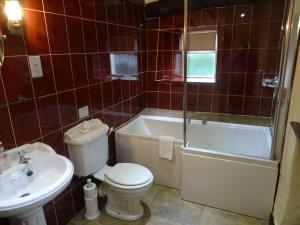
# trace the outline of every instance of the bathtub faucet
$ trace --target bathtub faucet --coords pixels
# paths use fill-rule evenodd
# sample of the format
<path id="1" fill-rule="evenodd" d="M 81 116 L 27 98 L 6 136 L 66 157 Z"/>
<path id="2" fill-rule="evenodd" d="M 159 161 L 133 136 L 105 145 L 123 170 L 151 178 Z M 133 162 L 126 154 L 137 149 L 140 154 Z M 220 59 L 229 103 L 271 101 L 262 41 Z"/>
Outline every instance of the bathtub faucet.
<path id="1" fill-rule="evenodd" d="M 207 119 L 206 116 L 203 116 L 201 120 L 201 124 L 204 125 L 208 124 L 207 123 Z"/>

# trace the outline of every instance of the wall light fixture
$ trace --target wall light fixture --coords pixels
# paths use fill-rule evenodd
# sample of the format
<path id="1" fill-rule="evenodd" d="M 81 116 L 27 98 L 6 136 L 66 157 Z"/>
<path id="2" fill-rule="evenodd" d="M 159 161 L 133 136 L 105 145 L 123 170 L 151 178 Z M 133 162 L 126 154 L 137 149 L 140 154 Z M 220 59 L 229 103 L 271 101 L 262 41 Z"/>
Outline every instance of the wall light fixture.
<path id="1" fill-rule="evenodd" d="M 17 0 L 6 0 L 5 2 L 5 6 L 4 10 L 7 17 L 7 25 L 9 30 L 11 34 L 22 34 L 23 32 L 22 20 L 23 14 L 22 8 L 20 2 Z"/>

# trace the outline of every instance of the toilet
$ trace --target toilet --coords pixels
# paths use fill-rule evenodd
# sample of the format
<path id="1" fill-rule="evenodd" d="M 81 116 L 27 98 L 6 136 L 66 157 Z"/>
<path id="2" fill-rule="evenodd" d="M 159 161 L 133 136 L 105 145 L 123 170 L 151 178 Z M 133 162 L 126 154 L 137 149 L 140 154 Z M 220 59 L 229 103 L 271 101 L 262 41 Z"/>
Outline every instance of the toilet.
<path id="1" fill-rule="evenodd" d="M 98 188 L 98 194 L 101 196 L 107 196 L 107 202 L 105 206 L 106 213 L 114 217 L 125 220 L 130 221 L 136 220 L 142 217 L 144 212 L 140 199 L 150 188 L 153 182 L 153 174 L 145 167 L 137 164 L 129 163 L 118 163 L 112 167 L 107 165 L 108 157 L 108 138 L 107 134 L 109 129 L 107 125 L 102 123 L 99 119 L 91 119 L 75 126 L 67 131 L 64 135 L 64 141 L 67 145 L 70 160 L 74 163 L 74 174 L 81 177 L 91 175 L 95 178 L 102 181 L 102 183 Z"/>

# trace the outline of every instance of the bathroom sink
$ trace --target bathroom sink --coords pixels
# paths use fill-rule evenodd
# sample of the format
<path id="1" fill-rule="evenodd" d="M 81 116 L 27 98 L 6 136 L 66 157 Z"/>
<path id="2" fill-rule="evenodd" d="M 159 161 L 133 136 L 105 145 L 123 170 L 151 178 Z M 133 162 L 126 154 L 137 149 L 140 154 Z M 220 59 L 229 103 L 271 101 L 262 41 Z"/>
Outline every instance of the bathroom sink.
<path id="1" fill-rule="evenodd" d="M 74 170 L 72 163 L 67 158 L 57 154 L 55 152 L 50 146 L 36 142 L 38 143 L 24 145 L 20 147 L 6 151 L 12 163 L 12 167 L 0 174 L 0 217 L 11 217 L 11 224 L 46 224 L 43 211 L 42 206 L 53 199 L 65 189 L 70 182 L 72 178 Z M 17 152 L 24 151 L 24 156 L 30 159 L 27 164 L 20 164 Z"/>

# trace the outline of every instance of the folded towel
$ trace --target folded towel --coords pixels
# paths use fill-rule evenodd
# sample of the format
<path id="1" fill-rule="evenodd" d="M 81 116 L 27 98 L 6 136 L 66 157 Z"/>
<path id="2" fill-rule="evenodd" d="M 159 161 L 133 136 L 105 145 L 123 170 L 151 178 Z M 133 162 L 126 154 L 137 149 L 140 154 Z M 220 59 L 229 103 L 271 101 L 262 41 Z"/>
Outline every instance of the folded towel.
<path id="1" fill-rule="evenodd" d="M 160 136 L 159 139 L 159 157 L 162 158 L 170 160 L 173 160 L 174 154 L 174 137 L 166 136 Z"/>

